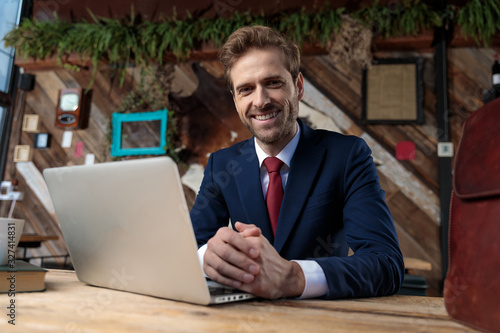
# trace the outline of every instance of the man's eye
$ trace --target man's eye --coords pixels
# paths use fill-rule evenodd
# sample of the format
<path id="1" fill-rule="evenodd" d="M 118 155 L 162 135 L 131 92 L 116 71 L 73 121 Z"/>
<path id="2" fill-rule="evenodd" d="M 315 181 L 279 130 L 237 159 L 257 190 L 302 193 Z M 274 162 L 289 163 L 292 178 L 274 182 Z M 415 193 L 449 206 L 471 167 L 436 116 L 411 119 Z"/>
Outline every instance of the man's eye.
<path id="1" fill-rule="evenodd" d="M 268 85 L 272 87 L 278 87 L 282 85 L 282 82 L 278 80 L 271 80 L 273 81 L 269 81 Z"/>
<path id="2" fill-rule="evenodd" d="M 245 88 L 241 88 L 239 91 L 240 94 L 245 94 L 250 92 L 251 91 L 251 87 L 243 87 Z"/>

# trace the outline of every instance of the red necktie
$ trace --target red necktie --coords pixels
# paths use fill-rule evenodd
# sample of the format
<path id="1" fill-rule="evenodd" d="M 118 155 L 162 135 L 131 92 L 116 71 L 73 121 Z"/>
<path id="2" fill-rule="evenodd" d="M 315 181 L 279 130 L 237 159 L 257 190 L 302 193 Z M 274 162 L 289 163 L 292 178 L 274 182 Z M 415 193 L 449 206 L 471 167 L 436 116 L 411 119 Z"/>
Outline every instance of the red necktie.
<path id="1" fill-rule="evenodd" d="M 275 157 L 269 157 L 264 160 L 264 164 L 268 172 L 269 176 L 269 183 L 267 191 L 266 200 L 267 207 L 271 224 L 273 230 L 273 234 L 275 234 L 281 205 L 283 197 L 283 189 L 281 177 L 280 172 L 281 167 L 283 166 L 284 162 Z"/>

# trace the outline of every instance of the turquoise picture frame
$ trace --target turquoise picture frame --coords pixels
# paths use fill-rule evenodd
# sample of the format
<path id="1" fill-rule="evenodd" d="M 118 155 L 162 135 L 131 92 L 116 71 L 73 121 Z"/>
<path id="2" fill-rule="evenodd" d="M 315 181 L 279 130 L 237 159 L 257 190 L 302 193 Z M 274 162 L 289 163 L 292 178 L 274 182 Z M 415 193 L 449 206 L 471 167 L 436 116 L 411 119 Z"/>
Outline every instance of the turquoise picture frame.
<path id="1" fill-rule="evenodd" d="M 161 155 L 166 153 L 164 148 L 166 145 L 166 136 L 167 128 L 168 110 L 166 109 L 157 111 L 130 113 L 126 114 L 122 113 L 113 113 L 112 118 L 112 135 L 111 156 L 115 157 L 137 155 Z M 141 122 L 143 121 L 160 121 L 160 142 L 159 146 L 155 147 L 125 148 L 122 147 L 122 124 L 126 122 Z"/>

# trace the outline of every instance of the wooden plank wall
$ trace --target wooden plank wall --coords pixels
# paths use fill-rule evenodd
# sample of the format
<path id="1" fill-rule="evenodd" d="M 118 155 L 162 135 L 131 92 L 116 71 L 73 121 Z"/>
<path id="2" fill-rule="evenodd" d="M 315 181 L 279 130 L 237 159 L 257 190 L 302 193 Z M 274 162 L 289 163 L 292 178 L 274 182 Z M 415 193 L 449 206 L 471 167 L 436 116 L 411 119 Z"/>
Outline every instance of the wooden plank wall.
<path id="1" fill-rule="evenodd" d="M 23 234 L 52 235 L 60 236 L 57 241 L 47 241 L 39 248 L 27 249 L 27 257 L 36 257 L 56 256 L 55 260 L 45 260 L 46 264 L 64 265 L 64 257 L 58 257 L 69 254 L 61 234 L 55 214 L 47 211 L 24 178 L 19 172 L 12 161 L 14 147 L 19 144 L 33 146 L 34 134 L 21 131 L 23 115 L 36 114 L 40 116 L 40 132 L 46 132 L 52 135 L 50 148 L 41 150 L 33 149 L 32 162 L 41 173 L 45 168 L 69 165 L 79 165 L 84 163 L 85 154 L 91 153 L 95 155 L 96 163 L 110 161 L 109 148 L 106 138 L 108 122 L 114 109 L 130 87 L 131 77 L 127 80 L 122 90 L 110 85 L 109 80 L 103 75 L 98 75 L 93 88 L 94 93 L 88 129 L 73 131 L 72 146 L 68 148 L 61 148 L 62 137 L 64 130 L 55 126 L 55 113 L 59 89 L 69 87 L 87 87 L 91 74 L 87 71 L 78 72 L 61 69 L 53 71 L 34 71 L 36 81 L 34 91 L 25 92 L 23 99 L 20 93 L 17 103 L 21 105 L 20 114 L 14 121 L 9 146 L 8 164 L 6 170 L 6 179 L 15 179 L 19 181 L 19 190 L 24 192 L 24 200 L 17 203 L 14 213 L 15 217 L 26 219 Z M 75 156 L 76 142 L 84 142 L 83 155 L 79 157 Z M 10 202 L 2 202 L 0 208 L 1 214 L 5 215 Z M 24 256 L 22 249 L 18 249 L 18 256 Z M 41 259 L 35 259 L 35 263 L 41 263 Z"/>
<path id="2" fill-rule="evenodd" d="M 327 56 L 308 56 L 303 58 L 303 71 L 307 79 L 347 116 L 353 124 L 347 133 L 369 137 L 383 149 L 383 153 L 394 157 L 395 145 L 401 141 L 413 141 L 417 147 L 417 159 L 410 161 L 401 161 L 397 167 L 407 171 L 411 177 L 396 181 L 384 172 L 380 172 L 381 182 L 387 194 L 386 198 L 394 217 L 402 249 L 405 255 L 429 261 L 432 265 L 432 272 L 418 271 L 414 273 L 426 276 L 430 285 L 429 295 L 439 295 L 442 283 L 439 214 L 433 214 L 419 205 L 406 190 L 415 178 L 423 187 L 423 192 L 439 197 L 438 173 L 436 115 L 434 84 L 434 63 L 432 54 L 420 54 L 424 59 L 424 103 L 425 123 L 421 125 L 376 125 L 362 126 L 361 121 L 361 69 L 355 64 L 336 64 Z M 64 69 L 50 71 L 35 71 L 36 79 L 35 90 L 26 93 L 21 109 L 22 114 L 38 114 L 41 119 L 41 131 L 52 133 L 52 144 L 48 150 L 34 150 L 32 161 L 40 172 L 49 167 L 84 164 L 85 153 L 94 153 L 96 163 L 111 161 L 107 139 L 109 122 L 112 114 L 133 86 L 137 75 L 136 69 L 129 70 L 123 87 L 119 87 L 116 81 L 112 83 L 106 70 L 99 73 L 92 88 L 93 92 L 90 123 L 87 129 L 73 131 L 73 139 L 71 148 L 61 148 L 63 130 L 54 126 L 58 90 L 65 87 L 86 87 L 90 81 L 90 72 L 82 70 L 78 72 Z M 247 138 L 249 134 L 240 121 L 234 109 L 231 96 L 225 86 L 221 66 L 217 61 L 198 62 L 177 64 L 170 106 L 177 112 L 182 162 L 188 165 L 194 163 L 204 165 L 210 152 Z M 462 125 L 469 115 L 482 105 L 482 90 L 490 88 L 490 69 L 495 50 L 466 48 L 449 50 L 449 79 L 450 119 L 452 140 L 456 146 L 460 137 Z M 46 242 L 41 248 L 28 250 L 28 256 L 65 255 L 67 251 L 54 215 L 48 212 L 27 184 L 12 162 L 12 149 L 17 144 L 33 145 L 33 134 L 21 131 L 21 116 L 13 125 L 6 179 L 19 179 L 19 189 L 25 193 L 25 199 L 17 205 L 14 216 L 27 219 L 26 233 L 61 236 L 59 240 Z M 75 146 L 77 142 L 84 142 L 83 156 L 75 157 Z M 7 202 L 0 202 L 0 213 L 5 214 L 9 207 Z M 194 192 L 185 187 L 190 206 L 194 198 Z M 380 54 L 385 57 L 415 56 L 415 54 Z"/>

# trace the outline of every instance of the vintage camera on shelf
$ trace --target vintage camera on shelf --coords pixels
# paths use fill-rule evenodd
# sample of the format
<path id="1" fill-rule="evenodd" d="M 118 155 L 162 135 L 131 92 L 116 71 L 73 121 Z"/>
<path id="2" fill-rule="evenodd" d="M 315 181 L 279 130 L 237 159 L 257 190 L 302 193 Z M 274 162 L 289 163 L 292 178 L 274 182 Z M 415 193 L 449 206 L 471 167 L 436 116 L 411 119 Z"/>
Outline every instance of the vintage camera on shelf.
<path id="1" fill-rule="evenodd" d="M 58 127 L 68 129 L 83 129 L 87 127 L 90 110 L 92 90 L 85 90 L 81 88 L 66 88 L 60 90 L 59 95 L 57 108 L 55 125 Z"/>

